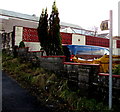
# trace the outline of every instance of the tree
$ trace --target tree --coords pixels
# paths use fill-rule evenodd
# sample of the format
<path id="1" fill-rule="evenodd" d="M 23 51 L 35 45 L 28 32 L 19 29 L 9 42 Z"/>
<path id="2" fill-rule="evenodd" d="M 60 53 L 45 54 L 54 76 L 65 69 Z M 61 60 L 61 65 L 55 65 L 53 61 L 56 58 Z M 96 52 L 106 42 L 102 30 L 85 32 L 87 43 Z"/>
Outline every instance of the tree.
<path id="1" fill-rule="evenodd" d="M 50 41 L 51 45 L 50 47 L 51 51 L 50 54 L 53 55 L 63 55 L 62 46 L 61 38 L 60 33 L 60 21 L 59 17 L 58 8 L 56 6 L 56 2 L 54 2 L 52 7 L 52 11 L 49 19 L 49 35 L 50 39 L 51 43 Z"/>
<path id="2" fill-rule="evenodd" d="M 45 13 L 43 9 L 42 11 L 39 22 L 38 28 L 37 28 L 39 40 L 40 42 L 40 44 L 43 50 L 45 50 L 47 55 L 63 55 L 62 46 L 60 32 L 60 20 L 58 14 L 59 16 L 58 10 L 56 6 L 56 4 L 54 1 L 52 8 L 52 12 L 49 19 L 49 29 L 48 26 L 48 17 L 47 10 L 46 8 Z"/>
<path id="3" fill-rule="evenodd" d="M 49 43 L 48 40 L 49 42 L 48 35 L 48 19 L 47 8 L 46 8 L 45 12 L 43 8 L 39 21 L 39 24 L 37 29 L 39 40 L 40 41 L 41 49 L 42 49 L 46 51 L 47 54 L 49 50 L 48 47 L 49 49 L 48 44 Z"/>

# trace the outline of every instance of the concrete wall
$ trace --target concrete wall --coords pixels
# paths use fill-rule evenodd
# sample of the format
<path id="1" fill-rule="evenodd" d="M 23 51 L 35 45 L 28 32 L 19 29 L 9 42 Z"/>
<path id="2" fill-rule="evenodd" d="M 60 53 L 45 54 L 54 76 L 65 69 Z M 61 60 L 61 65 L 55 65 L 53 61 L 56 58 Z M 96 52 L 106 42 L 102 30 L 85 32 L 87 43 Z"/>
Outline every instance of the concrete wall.
<path id="1" fill-rule="evenodd" d="M 78 84 L 79 88 L 82 84 L 82 86 L 86 86 L 90 84 L 92 80 L 89 78 L 94 77 L 96 77 L 97 73 L 98 75 L 99 69 L 99 64 L 93 64 L 95 65 L 91 64 L 88 64 L 74 63 L 65 62 L 64 64 L 64 68 L 66 72 L 67 70 L 68 76 L 70 79 L 70 80 L 75 81 L 72 77 L 78 77 Z"/>
<path id="2" fill-rule="evenodd" d="M 42 56 L 42 52 L 31 52 L 31 55 L 30 57 L 29 51 L 28 54 L 24 53 L 26 52 L 26 50 L 22 53 L 27 55 L 19 55 L 22 56 L 24 60 L 26 58 L 24 58 L 25 56 L 28 61 L 31 56 L 34 57 L 29 61 L 34 64 L 40 67 L 42 67 L 47 70 L 55 72 L 60 74 L 62 78 L 67 78 L 68 82 L 68 87 L 69 85 L 70 89 L 77 90 L 79 89 L 80 91 L 80 95 L 86 96 L 90 95 L 92 96 L 97 93 L 100 95 L 100 94 L 106 97 L 106 96 L 108 92 L 106 94 L 106 89 L 107 91 L 109 86 L 108 83 L 109 75 L 107 74 L 103 74 L 99 73 L 99 64 L 82 64 L 78 63 L 64 62 L 65 60 L 65 56 Z M 117 94 L 118 96 L 120 95 L 116 92 L 119 90 L 120 90 L 120 76 L 118 75 L 113 75 L 113 89 L 116 89 L 113 91 L 113 95 L 115 98 Z M 35 58 L 33 58 L 37 56 L 38 58 L 36 61 Z M 20 50 L 20 52 L 22 51 L 24 50 Z M 98 97 L 100 97 L 99 95 Z"/>
<path id="3" fill-rule="evenodd" d="M 86 44 L 86 40 L 85 36 L 77 34 L 72 34 L 72 45 L 85 45 Z"/>
<path id="4" fill-rule="evenodd" d="M 18 45 L 19 47 L 19 43 L 22 41 L 22 35 L 23 27 L 15 27 L 15 45 Z"/>
<path id="5" fill-rule="evenodd" d="M 64 69 L 64 65 L 63 64 L 65 60 L 65 56 L 43 56 L 39 58 L 40 64 L 40 66 L 48 70 L 57 72 L 65 70 Z"/>
<path id="6" fill-rule="evenodd" d="M 40 43 L 41 42 L 24 42 L 26 47 L 29 47 L 29 51 L 40 51 L 41 48 Z"/>
<path id="7" fill-rule="evenodd" d="M 64 71 L 64 64 L 63 64 L 65 60 L 66 57 L 64 56 L 42 56 L 44 55 L 44 51 L 36 51 L 38 52 L 34 51 L 28 51 L 29 48 L 17 48 L 18 56 L 19 56 L 27 61 L 29 61 L 35 65 L 35 66 L 39 66 L 47 70 L 57 72 Z"/>

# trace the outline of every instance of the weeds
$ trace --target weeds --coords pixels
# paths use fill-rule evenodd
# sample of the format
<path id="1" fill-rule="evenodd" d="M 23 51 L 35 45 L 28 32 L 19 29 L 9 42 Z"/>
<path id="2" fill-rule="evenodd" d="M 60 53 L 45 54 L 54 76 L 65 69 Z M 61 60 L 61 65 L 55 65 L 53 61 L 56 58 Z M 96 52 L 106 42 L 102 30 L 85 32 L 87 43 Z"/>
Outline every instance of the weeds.
<path id="1" fill-rule="evenodd" d="M 54 105 L 54 111 L 57 112 L 63 111 L 66 112 L 97 112 L 105 112 L 103 111 L 107 112 L 108 111 L 107 107 L 102 104 L 104 103 L 97 103 L 96 100 L 92 99 L 88 99 L 83 97 L 80 97 L 79 94 L 80 90 L 79 90 L 75 92 L 71 91 L 68 86 L 68 80 L 67 80 L 57 77 L 57 75 L 53 73 L 47 71 L 42 68 L 37 67 L 32 67 L 31 63 L 26 62 L 22 62 L 19 58 L 14 58 L 11 56 L 4 54 L 3 55 L 3 70 L 7 71 L 9 74 L 21 83 L 23 82 L 28 86 L 30 86 L 32 93 L 38 97 L 38 99 L 42 100 L 44 103 L 45 104 L 50 104 Z"/>
<path id="2" fill-rule="evenodd" d="M 113 71 L 113 74 L 118 75 L 120 75 L 120 65 L 115 65 L 115 66 L 112 71 Z"/>

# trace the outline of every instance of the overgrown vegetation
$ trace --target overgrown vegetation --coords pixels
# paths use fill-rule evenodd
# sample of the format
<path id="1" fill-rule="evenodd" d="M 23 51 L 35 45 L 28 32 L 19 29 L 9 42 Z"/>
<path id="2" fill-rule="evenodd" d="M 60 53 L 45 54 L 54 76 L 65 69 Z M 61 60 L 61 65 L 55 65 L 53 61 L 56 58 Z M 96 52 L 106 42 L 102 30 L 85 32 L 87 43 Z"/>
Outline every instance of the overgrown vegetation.
<path id="1" fill-rule="evenodd" d="M 13 58 L 13 57 L 8 55 L 5 53 L 3 53 L 3 57 L 2 62 L 4 72 L 5 71 L 12 77 L 18 81 L 22 86 L 27 88 L 28 89 L 32 92 L 32 94 L 36 95 L 39 100 L 42 101 L 43 104 L 47 105 L 52 108 L 53 108 L 55 112 L 105 112 L 109 111 L 107 107 L 103 103 L 99 103 L 94 99 L 87 99 L 86 97 L 82 97 L 79 95 L 80 91 L 81 90 L 75 91 L 71 91 L 68 86 L 67 84 L 68 80 L 64 79 L 56 74 L 43 69 L 44 68 L 33 67 L 31 63 L 27 62 L 24 61 L 19 58 Z"/>
<path id="2" fill-rule="evenodd" d="M 115 67 L 113 69 L 113 74 L 118 75 L 120 75 L 120 65 L 115 65 Z"/>

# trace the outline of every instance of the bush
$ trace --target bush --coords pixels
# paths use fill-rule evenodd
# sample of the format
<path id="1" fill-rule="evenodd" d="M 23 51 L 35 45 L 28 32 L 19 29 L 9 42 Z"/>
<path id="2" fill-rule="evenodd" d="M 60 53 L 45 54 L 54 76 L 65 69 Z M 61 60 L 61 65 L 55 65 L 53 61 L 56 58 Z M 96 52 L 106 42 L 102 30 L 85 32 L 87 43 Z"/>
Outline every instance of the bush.
<path id="1" fill-rule="evenodd" d="M 118 75 L 120 75 L 120 65 L 116 65 L 113 69 L 113 74 Z"/>
<path id="2" fill-rule="evenodd" d="M 25 45 L 23 41 L 22 40 L 19 44 L 19 48 L 21 48 L 25 47 Z"/>

